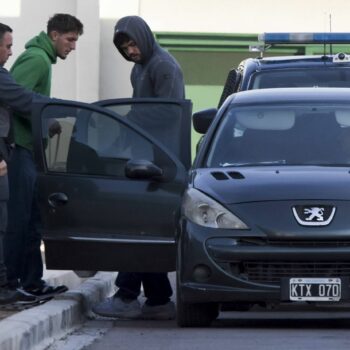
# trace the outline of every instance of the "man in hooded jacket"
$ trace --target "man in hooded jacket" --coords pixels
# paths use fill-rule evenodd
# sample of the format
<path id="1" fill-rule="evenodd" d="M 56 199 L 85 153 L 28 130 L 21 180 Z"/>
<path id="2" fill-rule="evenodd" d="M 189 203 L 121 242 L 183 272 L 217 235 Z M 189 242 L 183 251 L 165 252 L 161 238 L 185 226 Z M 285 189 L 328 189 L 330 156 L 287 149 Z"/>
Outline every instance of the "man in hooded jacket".
<path id="1" fill-rule="evenodd" d="M 21 287 L 28 292 L 39 297 L 45 297 L 68 290 L 66 286 L 49 286 L 43 279 L 43 265 L 40 247 L 41 243 L 41 236 L 38 230 L 40 222 L 39 210 L 37 200 L 37 173 L 33 153 L 33 145 L 31 125 L 31 121 L 25 118 L 17 112 L 14 116 L 14 136 L 15 148 L 9 164 L 9 173 L 10 195 L 8 206 L 8 226 L 5 238 L 5 262 L 7 269 L 7 278 L 10 285 L 14 287 Z M 68 14 L 56 14 L 49 19 L 46 32 L 42 32 L 27 42 L 25 46 L 26 50 L 17 58 L 11 69 L 11 74 L 18 83 L 35 92 L 49 96 L 51 88 L 51 66 L 57 62 L 57 57 L 65 59 L 71 51 L 75 49 L 77 40 L 83 32 L 83 24 L 76 18 Z M 60 127 L 58 123 L 50 125 L 50 135 L 60 132 Z"/>
<path id="2" fill-rule="evenodd" d="M 133 89 L 133 98 L 139 98 L 153 97 L 184 99 L 185 97 L 183 76 L 181 68 L 175 59 L 157 43 L 149 26 L 143 19 L 137 16 L 128 16 L 120 19 L 115 26 L 113 42 L 118 50 L 125 59 L 135 63 L 131 72 L 131 82 Z M 164 319 L 173 319 L 175 315 L 174 303 L 170 300 L 172 289 L 166 273 L 133 273 L 119 272 L 116 282 L 118 289 L 114 296 L 93 307 L 95 313 L 103 316 L 123 318 Z M 142 284 L 143 285 L 146 301 L 142 308 L 138 300 Z"/>

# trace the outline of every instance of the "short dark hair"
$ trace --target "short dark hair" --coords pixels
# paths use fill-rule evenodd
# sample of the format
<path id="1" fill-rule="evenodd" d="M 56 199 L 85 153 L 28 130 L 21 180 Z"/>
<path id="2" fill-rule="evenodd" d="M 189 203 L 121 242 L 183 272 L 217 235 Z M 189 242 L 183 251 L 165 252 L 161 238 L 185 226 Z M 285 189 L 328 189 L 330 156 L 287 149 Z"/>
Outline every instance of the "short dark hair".
<path id="1" fill-rule="evenodd" d="M 62 34 L 70 32 L 74 32 L 80 35 L 84 34 L 83 33 L 83 24 L 75 17 L 71 15 L 67 14 L 62 14 L 58 13 L 60 14 L 56 14 L 50 18 L 47 24 L 47 34 L 48 34 L 53 31 L 56 31 Z"/>
<path id="2" fill-rule="evenodd" d="M 122 32 L 116 32 L 114 38 L 114 44 L 118 47 L 119 47 L 123 44 L 129 42 L 131 40 L 129 36 L 126 34 Z"/>
<path id="3" fill-rule="evenodd" d="M 8 32 L 12 33 L 12 28 L 5 24 L 1 23 L 0 24 L 0 40 L 1 42 L 3 38 L 5 33 Z"/>

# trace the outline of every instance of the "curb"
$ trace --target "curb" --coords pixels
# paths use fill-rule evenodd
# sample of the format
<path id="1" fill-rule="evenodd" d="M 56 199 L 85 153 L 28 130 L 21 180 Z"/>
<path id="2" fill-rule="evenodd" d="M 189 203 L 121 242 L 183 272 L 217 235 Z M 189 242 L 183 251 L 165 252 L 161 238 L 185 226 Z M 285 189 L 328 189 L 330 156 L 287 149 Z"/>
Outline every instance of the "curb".
<path id="1" fill-rule="evenodd" d="M 117 273 L 107 272 L 99 272 L 93 277 L 86 280 L 78 287 L 56 296 L 53 300 L 47 302 L 42 305 L 20 312 L 0 321 L 0 350 L 42 350 L 46 348 L 56 340 L 61 338 L 80 326 L 87 318 L 92 316 L 91 305 L 102 300 L 111 293 L 114 287 L 114 281 Z"/>

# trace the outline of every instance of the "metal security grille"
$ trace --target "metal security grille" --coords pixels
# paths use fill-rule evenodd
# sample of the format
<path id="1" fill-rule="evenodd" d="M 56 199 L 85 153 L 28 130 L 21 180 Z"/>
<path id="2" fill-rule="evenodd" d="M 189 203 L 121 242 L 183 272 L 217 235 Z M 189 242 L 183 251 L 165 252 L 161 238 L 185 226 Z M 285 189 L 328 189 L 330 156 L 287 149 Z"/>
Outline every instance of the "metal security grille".
<path id="1" fill-rule="evenodd" d="M 284 261 L 264 262 L 258 261 L 260 262 L 244 262 L 240 263 L 239 274 L 240 278 L 258 283 L 279 284 L 281 278 L 286 277 L 350 277 L 350 262 L 292 262 Z M 237 264 L 231 264 L 231 270 L 233 274 L 237 275 Z"/>

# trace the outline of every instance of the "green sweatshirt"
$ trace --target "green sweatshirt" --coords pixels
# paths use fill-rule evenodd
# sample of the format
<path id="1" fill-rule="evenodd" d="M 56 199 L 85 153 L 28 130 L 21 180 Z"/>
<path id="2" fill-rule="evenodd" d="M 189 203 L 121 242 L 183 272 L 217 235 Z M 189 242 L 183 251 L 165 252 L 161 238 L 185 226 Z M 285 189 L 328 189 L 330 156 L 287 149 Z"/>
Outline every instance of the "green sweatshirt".
<path id="1" fill-rule="evenodd" d="M 38 36 L 36 36 L 26 43 L 25 48 L 26 50 L 17 58 L 10 71 L 16 82 L 33 91 L 45 95 L 50 96 L 51 84 L 51 65 L 56 63 L 57 59 L 56 51 L 50 38 L 45 32 L 41 32 Z M 33 148 L 31 124 L 30 120 L 24 118 L 18 114 L 14 114 L 14 135 L 15 143 L 30 150 Z"/>

